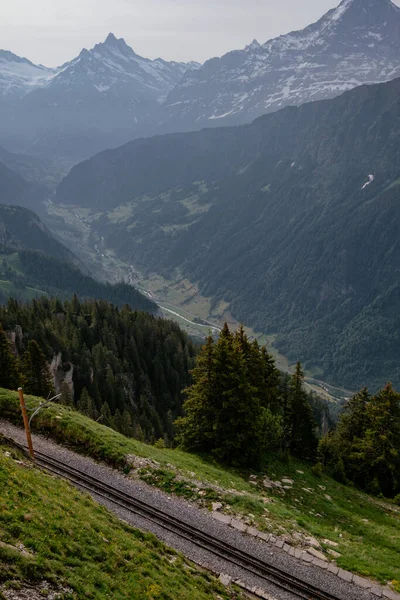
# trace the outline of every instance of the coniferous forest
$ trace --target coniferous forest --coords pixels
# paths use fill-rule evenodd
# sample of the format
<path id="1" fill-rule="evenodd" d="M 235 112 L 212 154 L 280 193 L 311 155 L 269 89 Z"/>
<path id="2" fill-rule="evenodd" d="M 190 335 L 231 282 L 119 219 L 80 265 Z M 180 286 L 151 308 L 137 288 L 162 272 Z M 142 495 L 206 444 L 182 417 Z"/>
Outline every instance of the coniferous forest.
<path id="1" fill-rule="evenodd" d="M 127 305 L 120 309 L 104 301 L 81 301 L 75 296 L 66 302 L 44 298 L 23 304 L 11 299 L 0 310 L 0 387 L 15 389 L 22 384 L 26 393 L 46 398 L 55 392 L 61 392 L 60 402 L 129 436 L 152 443 L 162 439 L 166 445 L 178 445 L 184 449 L 210 456 L 222 463 L 245 469 L 262 469 L 272 456 L 287 460 L 292 457 L 313 462 L 316 476 L 325 471 L 342 482 L 351 482 L 371 493 L 393 498 L 400 493 L 400 395 L 389 384 L 374 396 L 364 389 L 347 402 L 337 424 L 333 421 L 326 403 L 305 389 L 302 367 L 298 362 L 292 375 L 280 373 L 268 349 L 248 337 L 242 327 L 232 333 L 226 323 L 217 340 L 209 335 L 203 348 L 197 348 L 176 324 L 144 312 L 132 311 Z"/>
<path id="2" fill-rule="evenodd" d="M 13 389 L 22 383 L 26 392 L 46 397 L 54 391 L 54 384 L 62 393 L 61 402 L 76 406 L 90 417 L 95 418 L 127 435 L 151 442 L 163 436 L 167 442 L 173 438 L 173 421 L 182 411 L 182 391 L 190 382 L 190 371 L 194 364 L 195 346 L 177 325 L 144 312 L 133 311 L 126 306 L 120 309 L 104 301 L 92 301 L 80 302 L 75 295 L 70 301 L 49 300 L 44 298 L 24 304 L 11 300 L 0 308 L 0 325 L 14 340 L 13 349 L 17 357 L 13 353 L 3 331 L 0 335 L 0 386 Z"/>

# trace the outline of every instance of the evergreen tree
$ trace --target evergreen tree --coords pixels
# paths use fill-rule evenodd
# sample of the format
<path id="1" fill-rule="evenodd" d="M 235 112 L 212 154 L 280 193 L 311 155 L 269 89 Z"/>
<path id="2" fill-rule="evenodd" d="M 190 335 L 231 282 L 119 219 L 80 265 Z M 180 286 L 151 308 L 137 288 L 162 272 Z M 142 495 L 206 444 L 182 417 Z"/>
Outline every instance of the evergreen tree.
<path id="1" fill-rule="evenodd" d="M 258 344 L 250 343 L 242 326 L 233 336 L 226 323 L 216 344 L 210 336 L 198 357 L 195 368 L 192 372 L 193 384 L 187 391 L 187 399 L 184 405 L 185 416 L 176 422 L 179 433 L 178 439 L 184 447 L 192 450 L 212 452 L 220 461 L 239 466 L 258 466 L 263 460 L 267 451 L 279 446 L 281 434 L 280 417 L 272 414 L 267 406 L 269 397 L 268 382 L 265 377 L 265 357 Z M 269 384 L 275 387 L 275 377 Z"/>
<path id="2" fill-rule="evenodd" d="M 347 404 L 339 422 L 337 429 L 326 436 L 320 441 L 319 448 L 320 462 L 333 475 L 339 479 L 347 479 L 352 481 L 361 488 L 373 493 L 392 497 L 400 492 L 400 395 L 393 390 L 389 383 L 383 390 L 371 397 L 366 389 L 355 395 Z"/>
<path id="3" fill-rule="evenodd" d="M 362 439 L 357 445 L 359 450 L 359 467 L 369 468 L 369 483 L 367 487 L 373 492 L 379 492 L 388 497 L 392 497 L 400 491 L 400 395 L 393 390 L 389 383 L 385 388 L 372 398 L 366 408 L 368 426 Z"/>
<path id="4" fill-rule="evenodd" d="M 70 407 L 74 406 L 73 396 L 72 391 L 68 383 L 64 381 L 61 386 L 60 393 L 61 391 L 60 403 L 61 405 L 66 406 L 70 406 Z"/>
<path id="5" fill-rule="evenodd" d="M 305 458 L 312 458 L 317 447 L 317 442 L 315 432 L 316 424 L 314 420 L 312 410 L 308 396 L 304 389 L 304 374 L 302 370 L 300 362 L 298 362 L 294 373 L 290 380 L 289 386 L 288 403 L 287 411 L 284 417 L 285 422 L 284 427 L 286 438 L 286 446 L 291 454 L 294 456 Z"/>
<path id="6" fill-rule="evenodd" d="M 49 396 L 54 390 L 53 382 L 45 356 L 37 342 L 34 339 L 28 342 L 28 347 L 23 355 L 21 363 L 22 367 L 22 373 L 24 389 L 26 393 L 45 398 L 48 398 Z"/>
<path id="7" fill-rule="evenodd" d="M 81 393 L 80 397 L 77 404 L 77 409 L 83 414 L 91 419 L 95 419 L 97 417 L 93 401 L 89 394 L 87 389 L 85 387 Z"/>
<path id="8" fill-rule="evenodd" d="M 178 433 L 177 440 L 183 447 L 193 450 L 207 452 L 212 450 L 215 446 L 214 437 L 215 439 L 214 427 L 216 407 L 214 406 L 216 394 L 216 378 L 214 362 L 214 340 L 210 335 L 197 358 L 196 365 L 191 372 L 193 384 L 185 390 L 186 398 L 183 407 L 185 417 L 175 420 L 175 426 Z"/>
<path id="9" fill-rule="evenodd" d="M 109 427 L 112 427 L 113 423 L 113 421 L 111 413 L 109 406 L 106 402 L 104 402 L 101 407 L 100 416 L 101 414 L 101 423 Z"/>
<path id="10" fill-rule="evenodd" d="M 16 390 L 19 386 L 20 382 L 20 376 L 17 359 L 12 352 L 11 346 L 0 323 L 0 387 Z"/>

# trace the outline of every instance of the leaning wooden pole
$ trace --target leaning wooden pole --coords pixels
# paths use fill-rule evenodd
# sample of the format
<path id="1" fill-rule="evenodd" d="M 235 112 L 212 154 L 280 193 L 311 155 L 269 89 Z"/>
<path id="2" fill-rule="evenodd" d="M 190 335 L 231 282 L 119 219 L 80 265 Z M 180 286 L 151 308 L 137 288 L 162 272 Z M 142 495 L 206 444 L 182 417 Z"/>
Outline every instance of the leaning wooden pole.
<path id="1" fill-rule="evenodd" d="M 25 401 L 22 388 L 18 388 L 18 390 L 20 401 L 20 405 L 24 423 L 29 451 L 31 458 L 35 459 L 32 441 L 29 423 L 26 407 Z"/>

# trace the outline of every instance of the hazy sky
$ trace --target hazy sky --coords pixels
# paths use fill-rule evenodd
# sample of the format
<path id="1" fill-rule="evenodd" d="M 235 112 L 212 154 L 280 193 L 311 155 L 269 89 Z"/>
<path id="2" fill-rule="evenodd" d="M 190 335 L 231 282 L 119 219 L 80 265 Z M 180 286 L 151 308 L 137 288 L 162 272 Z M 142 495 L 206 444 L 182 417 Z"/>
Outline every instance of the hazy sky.
<path id="1" fill-rule="evenodd" d="M 325 12 L 338 4 L 340 0 L 0 0 L 0 48 L 10 50 L 35 62 L 53 66 L 61 64 L 77 55 L 83 47 L 89 48 L 105 38 L 111 30 L 118 37 L 124 37 L 127 42 L 137 53 L 150 58 L 162 57 L 168 60 L 194 60 L 203 61 L 213 56 L 219 56 L 230 50 L 243 47 L 256 38 L 262 43 L 277 35 L 301 28 L 319 18 Z M 400 5 L 400 0 L 395 0 L 396 4 Z"/>

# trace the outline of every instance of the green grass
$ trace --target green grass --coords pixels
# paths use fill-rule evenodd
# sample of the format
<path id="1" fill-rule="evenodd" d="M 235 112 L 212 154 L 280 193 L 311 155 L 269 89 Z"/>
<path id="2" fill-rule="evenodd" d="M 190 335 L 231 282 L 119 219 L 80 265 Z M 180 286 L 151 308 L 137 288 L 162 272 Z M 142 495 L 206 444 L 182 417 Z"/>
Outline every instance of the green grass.
<path id="1" fill-rule="evenodd" d="M 236 593 L 227 591 L 208 573 L 198 570 L 181 556 L 168 548 L 152 535 L 141 532 L 123 523 L 89 497 L 61 480 L 50 476 L 39 470 L 13 448 L 0 439 L 0 585 L 19 589 L 25 585 L 37 587 L 45 581 L 58 590 L 61 586 L 68 589 L 61 597 L 72 600 L 86 598 L 94 599 L 111 598 L 115 600 L 151 600 L 155 599 L 172 600 L 195 600 L 240 598 Z"/>
<path id="2" fill-rule="evenodd" d="M 25 286 L 19 288 L 9 281 L 4 280 L 0 280 L 0 288 L 6 295 L 15 297 L 20 298 L 26 301 L 32 300 L 42 296 L 47 296 L 47 293 L 41 290 Z"/>
<path id="3" fill-rule="evenodd" d="M 400 178 L 399 178 L 393 182 L 386 188 L 386 192 L 387 191 L 391 189 L 400 185 Z"/>
<path id="4" fill-rule="evenodd" d="M 129 470 L 127 456 L 132 455 L 148 459 L 146 465 L 133 470 L 132 474 L 170 493 L 178 494 L 210 509 L 212 501 L 221 501 L 225 513 L 245 518 L 250 523 L 263 530 L 288 536 L 293 542 L 305 535 L 314 535 L 327 550 L 326 539 L 339 544 L 335 549 L 341 555 L 336 561 L 340 567 L 377 580 L 383 583 L 392 583 L 393 588 L 400 592 L 400 509 L 393 504 L 369 496 L 352 487 L 342 485 L 324 475 L 320 478 L 314 476 L 309 465 L 295 461 L 280 462 L 271 458 L 265 473 L 258 473 L 256 481 L 249 482 L 249 474 L 227 469 L 209 460 L 177 450 L 156 448 L 125 437 L 71 410 L 54 405 L 49 409 L 44 409 L 35 420 L 34 429 L 47 434 L 59 442 L 119 468 Z M 0 415 L 16 422 L 21 423 L 17 394 L 0 389 Z M 294 481 L 292 489 L 284 491 L 267 489 L 262 485 L 265 474 L 274 481 L 287 477 Z M 28 398 L 27 403 L 32 407 L 37 405 L 38 399 Z"/>
<path id="5" fill-rule="evenodd" d="M 24 274 L 24 271 L 21 263 L 19 254 L 17 253 L 12 253 L 14 254 L 4 255 L 0 255 L 0 260 L 5 262 L 7 265 L 9 267 L 19 274 Z"/>

